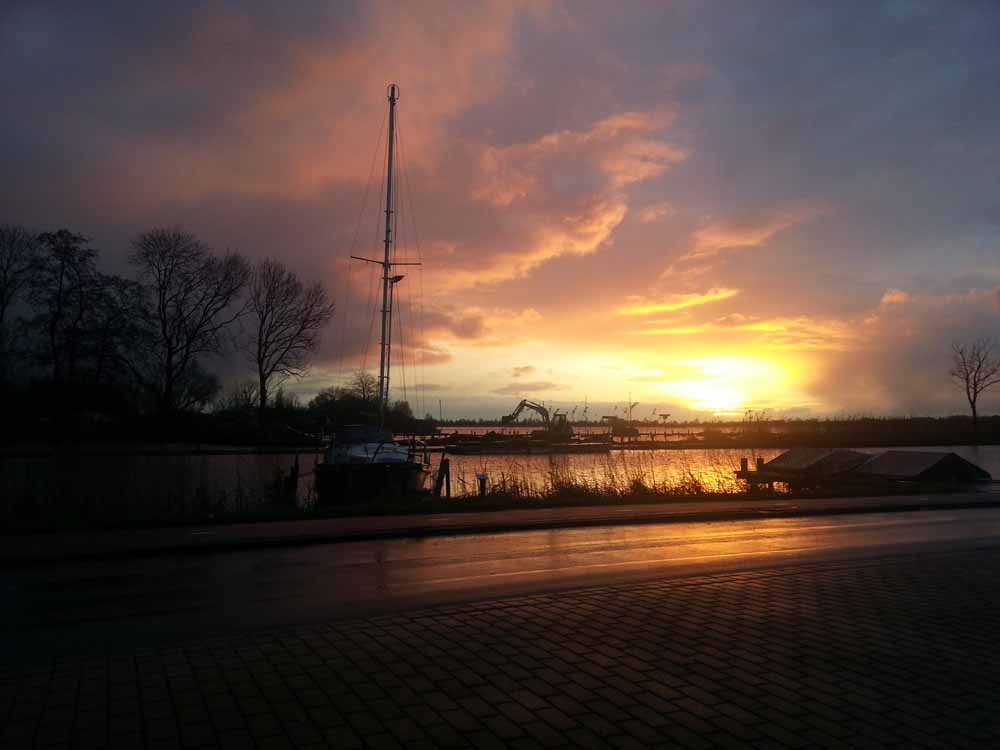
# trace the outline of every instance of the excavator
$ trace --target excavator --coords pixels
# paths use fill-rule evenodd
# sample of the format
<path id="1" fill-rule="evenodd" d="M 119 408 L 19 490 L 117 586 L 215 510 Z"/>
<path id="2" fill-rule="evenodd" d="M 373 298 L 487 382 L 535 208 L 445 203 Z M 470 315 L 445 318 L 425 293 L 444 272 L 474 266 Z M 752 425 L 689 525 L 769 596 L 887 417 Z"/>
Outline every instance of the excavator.
<path id="1" fill-rule="evenodd" d="M 550 415 L 548 409 L 538 403 L 524 399 L 517 406 L 512 413 L 501 418 L 501 424 L 509 424 L 517 420 L 518 416 L 526 409 L 536 412 L 541 417 L 544 429 L 532 432 L 532 436 L 555 440 L 565 440 L 571 438 L 574 433 L 566 414 L 555 411 Z"/>

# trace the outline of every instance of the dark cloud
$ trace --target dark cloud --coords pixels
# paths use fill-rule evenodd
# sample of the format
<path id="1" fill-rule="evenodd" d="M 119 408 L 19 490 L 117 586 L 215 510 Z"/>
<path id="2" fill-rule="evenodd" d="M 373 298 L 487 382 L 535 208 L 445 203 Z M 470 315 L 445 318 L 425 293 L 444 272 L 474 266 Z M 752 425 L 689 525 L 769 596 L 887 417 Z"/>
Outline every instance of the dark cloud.
<path id="1" fill-rule="evenodd" d="M 490 392 L 500 395 L 513 395 L 518 396 L 525 395 L 529 396 L 534 393 L 557 390 L 564 390 L 568 387 L 562 384 L 545 381 L 520 381 L 513 382 L 499 388 L 494 389 Z"/>

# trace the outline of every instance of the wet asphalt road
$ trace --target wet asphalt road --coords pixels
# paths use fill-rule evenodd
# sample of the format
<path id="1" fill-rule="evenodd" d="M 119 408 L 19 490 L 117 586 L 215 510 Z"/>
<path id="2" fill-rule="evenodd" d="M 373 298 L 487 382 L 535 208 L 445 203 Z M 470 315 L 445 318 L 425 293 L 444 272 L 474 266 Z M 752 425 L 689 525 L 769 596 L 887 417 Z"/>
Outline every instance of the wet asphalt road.
<path id="1" fill-rule="evenodd" d="M 731 522 L 622 526 L 257 549 L 218 554 L 48 566 L 0 575 L 0 615 L 3 631 L 0 658 L 29 662 L 60 655 L 109 653 L 260 628 L 366 616 L 455 603 L 613 583 L 760 570 L 812 562 L 873 559 L 1000 547 L 1000 508 Z"/>

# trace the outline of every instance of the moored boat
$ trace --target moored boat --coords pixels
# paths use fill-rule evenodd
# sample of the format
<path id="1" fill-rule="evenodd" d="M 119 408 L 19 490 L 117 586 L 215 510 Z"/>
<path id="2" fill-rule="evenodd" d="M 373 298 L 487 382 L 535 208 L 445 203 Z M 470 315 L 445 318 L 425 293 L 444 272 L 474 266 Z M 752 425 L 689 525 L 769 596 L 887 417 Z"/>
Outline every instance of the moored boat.
<path id="1" fill-rule="evenodd" d="M 429 461 L 426 448 L 413 441 L 408 445 L 396 442 L 388 431 L 364 425 L 352 425 L 338 428 L 325 452 L 323 461 L 315 466 L 315 486 L 318 504 L 323 507 L 375 499 L 393 499 L 416 495 L 423 491 L 429 471 Z"/>
<path id="2" fill-rule="evenodd" d="M 391 257 L 394 243 L 393 226 L 393 148 L 395 140 L 395 110 L 399 95 L 399 88 L 393 83 L 388 87 L 389 123 L 387 146 L 387 178 L 386 189 L 384 255 L 381 260 L 356 258 L 381 266 L 381 321 L 380 364 L 377 401 L 377 425 L 348 425 L 337 428 L 321 462 L 315 466 L 315 486 L 318 506 L 363 502 L 369 500 L 419 496 L 430 468 L 426 447 L 413 441 L 408 445 L 397 442 L 385 427 L 390 378 L 393 288 L 405 277 L 391 273 L 394 266 L 420 264 L 394 261 Z"/>

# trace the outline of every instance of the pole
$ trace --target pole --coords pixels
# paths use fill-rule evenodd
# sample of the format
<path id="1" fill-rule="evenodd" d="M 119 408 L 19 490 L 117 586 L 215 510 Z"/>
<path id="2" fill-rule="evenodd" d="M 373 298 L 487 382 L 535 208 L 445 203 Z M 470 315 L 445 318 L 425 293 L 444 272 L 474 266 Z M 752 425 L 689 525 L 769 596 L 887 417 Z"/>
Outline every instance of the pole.
<path id="1" fill-rule="evenodd" d="M 395 119 L 395 108 L 398 96 L 398 86 L 391 83 L 388 89 L 389 113 L 389 121 L 387 151 L 387 174 L 384 251 L 382 287 L 382 305 L 379 388 L 378 392 L 379 404 L 379 426 L 384 427 L 385 408 L 388 395 L 388 331 L 390 308 L 390 284 L 389 275 L 391 264 L 390 256 L 392 241 L 392 213 L 393 158 Z"/>
<path id="2" fill-rule="evenodd" d="M 389 392 L 391 357 L 392 319 L 392 314 L 394 299 L 395 279 L 399 277 L 390 277 L 389 282 L 388 327 L 386 332 L 384 353 L 385 359 L 385 402 L 382 408 L 383 422 L 385 409 L 389 396 Z"/>

